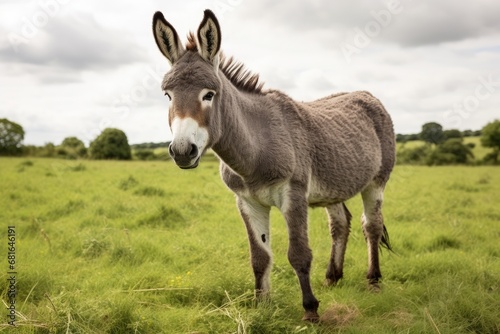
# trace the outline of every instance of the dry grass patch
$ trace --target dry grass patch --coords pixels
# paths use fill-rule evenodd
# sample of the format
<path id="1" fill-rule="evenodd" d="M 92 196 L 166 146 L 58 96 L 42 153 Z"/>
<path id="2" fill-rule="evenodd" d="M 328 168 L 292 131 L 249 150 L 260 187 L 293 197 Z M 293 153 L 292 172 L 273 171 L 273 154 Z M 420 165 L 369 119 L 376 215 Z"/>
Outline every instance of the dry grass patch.
<path id="1" fill-rule="evenodd" d="M 326 325 L 336 327 L 345 327 L 352 323 L 360 314 L 359 309 L 355 306 L 351 305 L 337 304 L 332 304 L 324 311 L 320 318 L 320 323 Z"/>

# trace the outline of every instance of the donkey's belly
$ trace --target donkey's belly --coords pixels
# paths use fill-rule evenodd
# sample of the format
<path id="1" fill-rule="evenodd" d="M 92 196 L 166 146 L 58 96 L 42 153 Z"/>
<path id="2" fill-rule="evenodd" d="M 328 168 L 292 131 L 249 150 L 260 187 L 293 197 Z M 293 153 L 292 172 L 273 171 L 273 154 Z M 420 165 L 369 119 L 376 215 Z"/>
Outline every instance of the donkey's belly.
<path id="1" fill-rule="evenodd" d="M 335 204 L 345 201 L 339 198 L 334 198 L 324 197 L 316 195 L 309 195 L 308 199 L 308 203 L 310 207 L 326 207 Z"/>
<path id="2" fill-rule="evenodd" d="M 328 206 L 345 201 L 346 199 L 341 196 L 334 191 L 322 192 L 317 188 L 311 189 L 311 186 L 307 195 L 308 203 L 310 207 L 324 207 Z"/>
<path id="3" fill-rule="evenodd" d="M 345 177 L 339 178 L 322 179 L 312 176 L 309 178 L 308 191 L 307 195 L 309 206 L 314 207 L 324 207 L 343 202 L 353 197 L 362 191 L 373 179 L 376 173 L 375 172 L 360 175 L 355 179 Z"/>

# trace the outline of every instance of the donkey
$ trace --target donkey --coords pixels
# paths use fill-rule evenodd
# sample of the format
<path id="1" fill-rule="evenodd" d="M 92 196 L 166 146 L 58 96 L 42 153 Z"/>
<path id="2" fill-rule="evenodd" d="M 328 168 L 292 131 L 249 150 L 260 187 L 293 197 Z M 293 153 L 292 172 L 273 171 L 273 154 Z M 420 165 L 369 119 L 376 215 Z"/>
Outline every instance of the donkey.
<path id="1" fill-rule="evenodd" d="M 198 167 L 201 156 L 211 147 L 220 160 L 220 172 L 222 180 L 236 195 L 238 208 L 247 230 L 257 299 L 267 298 L 270 290 L 270 276 L 272 264 L 270 229 L 270 208 L 275 205 L 286 218 L 289 237 L 288 259 L 299 280 L 305 312 L 303 320 L 315 322 L 319 320 L 318 311 L 319 303 L 313 293 L 310 281 L 312 254 L 308 244 L 308 207 L 325 207 L 329 218 L 329 228 L 333 240 L 325 284 L 334 285 L 342 278 L 344 257 L 350 226 L 351 215 L 343 202 L 361 192 L 364 207 L 362 226 L 368 249 L 368 281 L 371 288 L 378 289 L 381 276 L 379 262 L 379 245 L 390 246 L 382 215 L 383 192 L 395 162 L 395 140 L 391 118 L 380 101 L 367 92 L 340 93 L 306 103 L 295 101 L 282 92 L 275 90 L 264 90 L 258 76 L 246 70 L 243 64 L 221 55 L 221 30 L 217 19 L 211 10 L 205 10 L 203 19 L 195 35 L 190 32 L 185 48 L 181 42 L 176 31 L 160 12 L 155 13 L 153 19 L 153 33 L 157 46 L 172 66 L 162 81 L 162 88 L 169 100 L 169 123 L 173 136 L 168 152 L 179 167 L 185 169 Z"/>

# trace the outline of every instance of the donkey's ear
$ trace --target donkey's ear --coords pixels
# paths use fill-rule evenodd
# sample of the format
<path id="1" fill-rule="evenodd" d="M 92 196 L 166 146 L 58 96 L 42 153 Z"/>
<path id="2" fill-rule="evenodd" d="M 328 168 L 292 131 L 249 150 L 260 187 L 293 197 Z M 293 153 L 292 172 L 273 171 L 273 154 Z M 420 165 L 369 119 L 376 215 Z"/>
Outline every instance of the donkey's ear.
<path id="1" fill-rule="evenodd" d="M 208 9 L 204 11 L 204 17 L 198 29 L 197 34 L 197 38 L 199 45 L 199 52 L 203 59 L 215 64 L 218 60 L 218 54 L 220 50 L 221 40 L 221 36 L 220 27 L 217 19 L 212 11 Z"/>
<path id="2" fill-rule="evenodd" d="M 166 21 L 162 13 L 158 11 L 154 14 L 153 19 L 153 33 L 156 43 L 160 50 L 163 55 L 168 59 L 171 64 L 174 64 L 180 57 L 184 52 L 184 48 L 179 39 L 178 35 L 176 31 L 170 23 Z"/>

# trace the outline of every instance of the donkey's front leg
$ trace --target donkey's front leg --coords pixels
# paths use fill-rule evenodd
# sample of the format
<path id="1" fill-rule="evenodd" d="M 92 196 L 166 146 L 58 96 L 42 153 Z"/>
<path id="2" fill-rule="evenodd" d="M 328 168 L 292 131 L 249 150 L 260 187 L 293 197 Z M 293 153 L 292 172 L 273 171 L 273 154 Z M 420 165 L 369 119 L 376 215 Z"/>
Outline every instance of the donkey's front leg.
<path id="1" fill-rule="evenodd" d="M 262 205 L 255 201 L 245 198 L 238 198 L 238 208 L 245 224 L 247 230 L 251 256 L 251 262 L 255 277 L 255 294 L 258 299 L 265 299 L 269 296 L 270 288 L 270 276 L 272 265 L 272 253 L 270 245 L 270 233 L 269 216 L 270 208 Z"/>
<path id="2" fill-rule="evenodd" d="M 319 304 L 318 300 L 314 296 L 310 282 L 310 271 L 312 260 L 312 252 L 308 244 L 308 207 L 305 192 L 294 191 L 290 191 L 289 196 L 281 209 L 288 225 L 289 241 L 288 258 L 298 277 L 302 293 L 303 306 L 305 310 L 305 314 L 303 320 L 314 322 L 320 321 L 317 311 Z"/>

